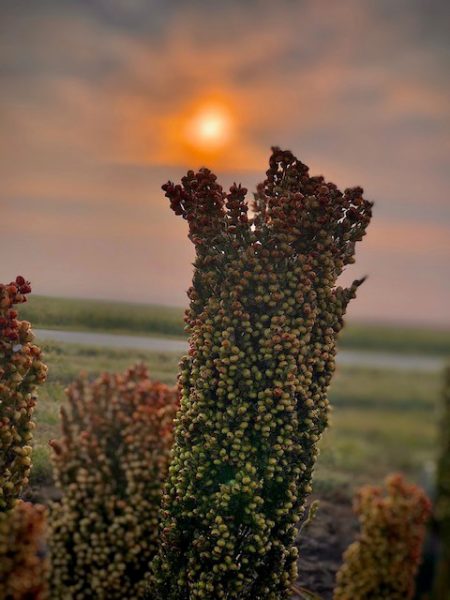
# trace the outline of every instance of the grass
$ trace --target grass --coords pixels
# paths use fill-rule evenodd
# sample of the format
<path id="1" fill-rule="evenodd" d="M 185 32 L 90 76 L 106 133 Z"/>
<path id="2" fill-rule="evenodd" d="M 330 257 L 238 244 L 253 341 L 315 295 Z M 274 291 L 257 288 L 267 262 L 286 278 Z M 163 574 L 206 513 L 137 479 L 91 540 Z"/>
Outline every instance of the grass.
<path id="1" fill-rule="evenodd" d="M 316 487 L 336 486 L 351 488 L 364 482 L 378 481 L 389 472 L 401 470 L 418 482 L 426 483 L 435 455 L 440 387 L 440 374 L 366 369 L 345 367 L 338 370 L 331 389 L 330 398 L 333 408 L 331 420 L 332 425 L 322 440 L 320 457 L 316 475 Z M 44 347 L 45 359 L 49 367 L 49 377 L 40 394 L 36 418 L 34 461 L 32 483 L 37 487 L 51 482 L 51 473 L 47 440 L 59 437 L 59 410 L 65 399 L 64 389 L 81 370 L 93 377 L 106 370 L 120 371 L 139 361 L 146 362 L 153 378 L 169 384 L 175 384 L 179 357 L 175 354 L 106 349 L 48 342 Z"/>
<path id="2" fill-rule="evenodd" d="M 330 401 L 332 406 L 331 425 L 321 442 L 321 454 L 316 475 L 318 483 L 334 480 L 338 484 L 353 487 L 362 483 L 379 481 L 389 472 L 402 471 L 421 484 L 429 487 L 436 455 L 441 381 L 439 373 L 427 373 L 351 368 L 338 370 L 330 392 Z"/>
<path id="3" fill-rule="evenodd" d="M 343 331 L 340 344 L 342 348 L 376 351 L 385 351 L 404 354 L 426 354 L 450 357 L 450 329 L 446 328 L 439 329 L 383 324 L 349 323 Z"/>
<path id="4" fill-rule="evenodd" d="M 32 296 L 27 304 L 21 307 L 21 318 L 28 320 L 37 328 L 61 329 L 83 331 L 92 331 L 152 336 L 185 337 L 182 308 L 103 301 Z M 450 329 L 443 330 L 375 324 L 356 324 L 350 323 L 344 331 L 340 343 L 341 348 L 394 352 L 410 354 L 433 354 L 443 356 L 450 356 Z"/>
<path id="5" fill-rule="evenodd" d="M 21 318 L 30 321 L 34 328 L 43 328 L 79 331 L 91 331 L 141 335 L 152 335 L 176 337 L 185 337 L 183 317 L 184 312 L 182 308 L 153 305 L 136 304 L 97 300 L 89 300 L 65 298 L 57 298 L 41 296 L 32 296 L 26 304 L 21 307 Z"/>

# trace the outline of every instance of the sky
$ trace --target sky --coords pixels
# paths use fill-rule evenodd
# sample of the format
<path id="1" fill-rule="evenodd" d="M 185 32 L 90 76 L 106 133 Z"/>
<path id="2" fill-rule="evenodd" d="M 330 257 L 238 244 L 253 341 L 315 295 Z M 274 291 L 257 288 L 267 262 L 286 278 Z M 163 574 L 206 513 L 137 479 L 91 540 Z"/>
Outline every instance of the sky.
<path id="1" fill-rule="evenodd" d="M 368 278 L 349 310 L 352 319 L 450 326 L 450 158 L 449 41 L 450 3 L 439 0 L 259 0 L 198 1 L 106 0 L 0 0 L 0 253 L 0 281 L 10 281 L 19 273 L 31 280 L 34 293 L 59 296 L 98 298 L 184 306 L 192 274 L 193 249 L 187 238 L 186 224 L 171 212 L 160 186 L 169 179 L 178 180 L 187 169 L 207 166 L 216 171 L 224 187 L 238 180 L 251 189 L 264 177 L 271 145 L 290 149 L 317 174 L 321 174 L 342 188 L 361 184 L 367 198 L 376 202 L 368 235 L 358 247 L 356 264 L 343 275 L 343 283 L 365 274 Z"/>

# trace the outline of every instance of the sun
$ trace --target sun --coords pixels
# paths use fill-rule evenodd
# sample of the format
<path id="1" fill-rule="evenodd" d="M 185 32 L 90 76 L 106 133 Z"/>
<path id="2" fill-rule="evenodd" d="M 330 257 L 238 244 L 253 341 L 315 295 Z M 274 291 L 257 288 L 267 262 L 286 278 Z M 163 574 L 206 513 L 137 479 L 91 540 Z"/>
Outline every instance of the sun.
<path id="1" fill-rule="evenodd" d="M 187 118 L 186 125 L 184 129 L 184 136 L 189 145 L 201 152 L 214 152 L 223 148 L 231 140 L 233 129 L 233 121 L 230 113 L 225 106 L 217 105 L 204 105 L 199 107 Z"/>

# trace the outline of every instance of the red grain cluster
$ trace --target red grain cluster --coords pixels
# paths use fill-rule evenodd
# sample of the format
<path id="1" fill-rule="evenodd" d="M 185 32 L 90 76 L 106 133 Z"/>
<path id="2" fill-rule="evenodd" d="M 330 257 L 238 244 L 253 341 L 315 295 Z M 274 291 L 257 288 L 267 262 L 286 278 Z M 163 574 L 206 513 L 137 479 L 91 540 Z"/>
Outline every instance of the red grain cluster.
<path id="1" fill-rule="evenodd" d="M 23 488 L 27 483 L 31 465 L 31 443 L 33 426 L 32 415 L 36 402 L 35 393 L 37 386 L 45 382 L 47 369 L 42 360 L 40 348 L 33 344 L 33 336 L 30 323 L 18 320 L 18 311 L 13 307 L 26 301 L 31 289 L 30 284 L 23 277 L 19 276 L 8 285 L 0 284 L 0 512 L 10 509 Z"/>

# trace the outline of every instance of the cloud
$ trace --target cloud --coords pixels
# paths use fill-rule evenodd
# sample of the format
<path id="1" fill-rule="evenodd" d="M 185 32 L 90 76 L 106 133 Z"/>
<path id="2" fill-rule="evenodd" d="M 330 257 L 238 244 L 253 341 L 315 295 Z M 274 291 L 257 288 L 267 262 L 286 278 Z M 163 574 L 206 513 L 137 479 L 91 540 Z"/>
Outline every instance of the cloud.
<path id="1" fill-rule="evenodd" d="M 319 1 L 175 2 L 132 0 L 46 1 L 26 5 L 3 3 L 0 10 L 3 29 L 0 41 L 1 128 L 0 161 L 2 222 L 8 224 L 9 234 L 0 241 L 14 257 L 10 268 L 29 262 L 36 277 L 53 293 L 88 293 L 97 274 L 103 274 L 95 295 L 119 294 L 110 281 L 122 276 L 130 283 L 152 256 L 151 282 L 127 293 L 128 298 L 181 302 L 190 277 L 190 249 L 183 226 L 171 217 L 159 187 L 167 178 L 178 179 L 185 168 L 208 162 L 227 184 L 238 178 L 251 188 L 263 177 L 270 144 L 291 147 L 315 173 L 322 173 L 342 187 L 363 183 L 367 196 L 376 201 L 374 222 L 361 252 L 358 268 L 374 274 L 356 309 L 368 314 L 392 310 L 401 317 L 400 299 L 418 314 L 427 294 L 411 304 L 409 294 L 419 280 L 432 288 L 431 298 L 448 294 L 438 280 L 445 278 L 449 251 L 445 236 L 450 217 L 448 199 L 450 188 L 450 110 L 448 106 L 447 41 L 441 25 L 449 6 L 442 2 L 370 0 Z M 191 109 L 211 99 L 224 103 L 235 116 L 235 134 L 229 145 L 215 153 L 195 153 L 180 133 Z M 372 302 L 372 298 L 384 297 L 395 281 L 401 281 L 394 307 Z M 76 275 L 71 283 L 64 282 L 64 259 Z M 161 273 L 172 266 L 176 273 L 174 280 Z M 28 249 L 19 239 L 27 234 Z M 152 283 L 160 276 L 157 292 Z M 443 318 L 442 306 L 434 312 Z"/>
<path id="2" fill-rule="evenodd" d="M 156 36 L 152 28 L 153 18 L 162 13 L 160 3 L 115 3 L 95 2 L 89 10 L 86 3 L 68 18 L 62 10 L 39 19 L 17 18 L 11 36 L 20 31 L 27 43 L 21 50 L 13 43 L 5 43 L 9 51 L 3 60 L 16 63 L 17 72 L 30 78 L 18 87 L 7 81 L 10 97 L 5 106 L 17 131 L 24 131 L 20 138 L 36 136 L 41 144 L 54 135 L 54 147 L 66 140 L 68 149 L 82 145 L 99 160 L 118 160 L 165 164 L 188 164 L 191 156 L 172 132 L 189 106 L 211 96 L 222 98 L 236 113 L 239 134 L 217 163 L 220 168 L 246 165 L 252 169 L 260 167 L 268 145 L 287 137 L 297 139 L 329 130 L 336 139 L 367 145 L 358 135 L 361 125 L 372 135 L 409 119 L 435 123 L 449 118 L 446 97 L 435 81 L 423 85 L 424 74 L 436 58 L 414 44 L 410 29 L 375 12 L 367 2 L 348 1 L 338 5 L 310 2 L 257 3 L 258 12 L 236 3 L 204 12 L 202 3 L 178 4 L 178 10 L 164 14 L 167 26 Z M 147 17 L 148 35 L 136 34 L 126 19 L 124 27 L 113 26 L 107 16 L 125 14 Z"/>

